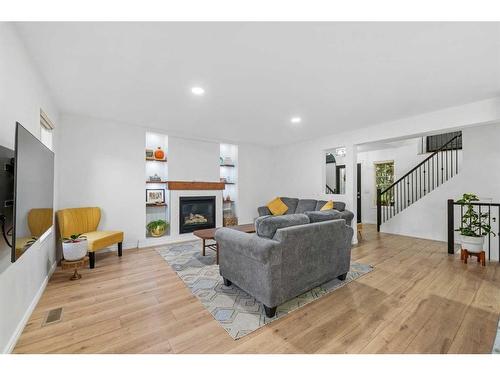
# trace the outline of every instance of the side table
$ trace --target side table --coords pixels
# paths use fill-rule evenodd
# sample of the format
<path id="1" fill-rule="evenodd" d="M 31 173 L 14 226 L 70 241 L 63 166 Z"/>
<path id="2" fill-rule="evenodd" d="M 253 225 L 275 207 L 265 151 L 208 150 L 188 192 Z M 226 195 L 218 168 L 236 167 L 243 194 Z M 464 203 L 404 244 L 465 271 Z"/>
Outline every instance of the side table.
<path id="1" fill-rule="evenodd" d="M 68 269 L 74 269 L 74 272 L 70 280 L 77 280 L 81 278 L 81 276 L 78 272 L 78 269 L 81 268 L 87 267 L 89 262 L 89 258 L 90 257 L 86 256 L 85 257 L 79 260 L 73 261 L 62 260 L 61 262 L 61 266 L 63 270 Z"/>

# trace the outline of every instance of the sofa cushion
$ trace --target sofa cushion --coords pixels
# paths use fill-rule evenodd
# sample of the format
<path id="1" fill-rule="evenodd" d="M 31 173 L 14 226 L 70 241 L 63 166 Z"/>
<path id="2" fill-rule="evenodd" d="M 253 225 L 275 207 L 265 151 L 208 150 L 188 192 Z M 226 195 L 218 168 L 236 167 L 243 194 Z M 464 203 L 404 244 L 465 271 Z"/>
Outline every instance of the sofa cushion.
<path id="1" fill-rule="evenodd" d="M 272 215 L 282 215 L 286 213 L 288 209 L 288 206 L 278 197 L 268 203 L 267 206 Z"/>
<path id="2" fill-rule="evenodd" d="M 301 225 L 310 223 L 308 216 L 304 214 L 288 214 L 290 215 L 276 216 L 263 216 L 256 219 L 255 224 L 256 234 L 261 237 L 272 239 L 278 229 L 297 225 Z"/>
<path id="3" fill-rule="evenodd" d="M 326 221 L 330 220 L 341 219 L 341 214 L 338 210 L 330 209 L 332 210 L 318 211 L 308 211 L 304 213 L 308 216 L 308 217 L 311 223 Z"/>
<path id="4" fill-rule="evenodd" d="M 301 214 L 307 211 L 314 211 L 317 204 L 317 200 L 311 199 L 300 199 L 296 208 L 295 213 L 299 214 L 300 213 Z"/>
<path id="5" fill-rule="evenodd" d="M 345 206 L 346 206 L 344 202 L 339 202 L 335 201 L 334 204 L 334 209 L 341 212 L 345 210 Z"/>
<path id="6" fill-rule="evenodd" d="M 333 209 L 337 210 L 338 211 L 344 211 L 345 209 L 345 203 L 343 202 L 333 201 Z M 312 211 L 317 210 L 315 211 L 320 211 L 323 206 L 328 202 L 324 200 L 318 200 L 316 206 L 317 207 L 313 210 L 310 211 Z"/>
<path id="7" fill-rule="evenodd" d="M 299 199 L 297 198 L 281 197 L 281 199 L 288 208 L 287 212 L 284 214 L 292 214 L 296 213 L 297 203 L 298 205 Z"/>

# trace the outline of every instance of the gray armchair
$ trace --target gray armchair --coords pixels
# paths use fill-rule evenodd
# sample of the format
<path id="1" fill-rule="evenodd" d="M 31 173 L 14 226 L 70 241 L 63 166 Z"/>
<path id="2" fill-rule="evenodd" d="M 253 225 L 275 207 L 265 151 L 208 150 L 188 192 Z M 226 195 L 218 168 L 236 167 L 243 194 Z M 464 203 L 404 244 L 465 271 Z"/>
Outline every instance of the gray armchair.
<path id="1" fill-rule="evenodd" d="M 350 266 L 351 244 L 353 229 L 345 225 L 345 220 L 333 220 L 310 223 L 307 215 L 298 214 L 276 217 L 269 216 L 256 219 L 256 234 L 245 233 L 228 228 L 221 228 L 216 231 L 215 238 L 219 246 L 220 273 L 226 285 L 233 283 L 263 303 L 267 317 L 274 317 L 277 306 L 334 278 L 345 279 Z"/>

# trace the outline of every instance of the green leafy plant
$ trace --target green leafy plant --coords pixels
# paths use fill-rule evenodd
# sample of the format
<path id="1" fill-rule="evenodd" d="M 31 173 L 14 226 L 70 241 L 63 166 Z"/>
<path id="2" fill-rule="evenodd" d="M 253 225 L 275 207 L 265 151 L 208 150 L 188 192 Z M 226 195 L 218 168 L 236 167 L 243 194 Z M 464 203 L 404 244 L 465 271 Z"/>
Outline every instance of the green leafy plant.
<path id="1" fill-rule="evenodd" d="M 87 239 L 86 236 L 81 235 L 83 234 L 74 234 L 70 236 L 63 238 L 63 242 L 66 243 L 77 243 Z"/>
<path id="2" fill-rule="evenodd" d="M 473 202 L 479 202 L 479 198 L 474 193 L 466 193 L 456 202 L 464 205 L 466 209 L 462 217 L 461 225 L 456 231 L 460 232 L 461 235 L 472 237 L 482 237 L 490 234 L 497 235 L 492 230 L 489 222 L 490 214 L 487 212 L 479 214 L 479 212 L 475 210 Z M 491 219 L 494 223 L 497 218 L 492 217 Z"/>
<path id="3" fill-rule="evenodd" d="M 169 223 L 164 220 L 156 220 L 149 222 L 146 226 L 146 227 L 150 234 L 154 236 L 158 236 L 163 234 L 167 229 L 169 225 Z"/>

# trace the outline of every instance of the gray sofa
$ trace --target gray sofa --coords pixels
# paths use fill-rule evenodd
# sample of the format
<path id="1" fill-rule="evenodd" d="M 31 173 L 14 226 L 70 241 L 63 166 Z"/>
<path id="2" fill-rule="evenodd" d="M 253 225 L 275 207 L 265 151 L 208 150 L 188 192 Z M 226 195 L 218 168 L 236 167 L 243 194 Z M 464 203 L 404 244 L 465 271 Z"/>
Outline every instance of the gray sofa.
<path id="1" fill-rule="evenodd" d="M 306 214 L 314 211 L 318 211 L 328 202 L 323 200 L 290 198 L 286 197 L 281 197 L 281 199 L 289 209 L 285 214 L 286 215 L 304 213 Z M 334 209 L 325 211 L 320 211 L 334 215 L 336 218 L 345 220 L 346 224 L 350 226 L 354 217 L 353 212 L 345 209 L 345 202 L 334 202 Z M 259 216 L 272 215 L 267 206 L 258 207 L 258 212 Z"/>
<path id="2" fill-rule="evenodd" d="M 224 280 L 225 285 L 229 286 L 233 283 L 254 297 L 263 304 L 266 315 L 271 318 L 275 315 L 277 306 L 334 278 L 344 280 L 350 267 L 351 245 L 353 230 L 343 219 L 326 219 L 324 214 L 317 217 L 311 214 L 290 214 L 281 216 L 264 216 L 256 219 L 256 233 L 246 233 L 228 228 L 221 228 L 216 231 L 215 238 L 218 244 L 220 273 Z"/>

